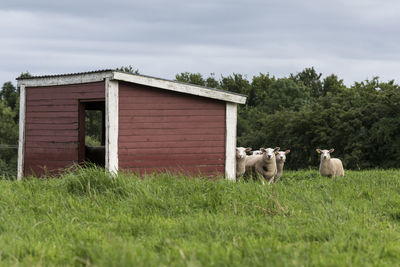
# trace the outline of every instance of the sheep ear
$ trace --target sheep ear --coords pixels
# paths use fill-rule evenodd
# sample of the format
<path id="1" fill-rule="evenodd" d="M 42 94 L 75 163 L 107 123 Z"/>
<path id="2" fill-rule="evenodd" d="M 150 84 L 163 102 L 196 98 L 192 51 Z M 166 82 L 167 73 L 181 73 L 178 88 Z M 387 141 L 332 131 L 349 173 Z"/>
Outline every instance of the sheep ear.
<path id="1" fill-rule="evenodd" d="M 285 154 L 289 154 L 290 152 L 289 148 L 288 150 L 285 151 Z"/>
<path id="2" fill-rule="evenodd" d="M 329 154 L 330 153 L 334 152 L 334 148 L 332 148 L 329 150 Z"/>
<path id="3" fill-rule="evenodd" d="M 274 151 L 274 153 L 276 156 L 279 152 L 278 151 Z"/>
<path id="4" fill-rule="evenodd" d="M 321 152 L 321 150 L 320 149 L 316 149 L 316 151 L 319 155 Z"/>
<path id="5" fill-rule="evenodd" d="M 275 147 L 274 150 L 276 152 L 280 150 L 280 147 Z"/>
<path id="6" fill-rule="evenodd" d="M 265 148 L 260 148 L 260 151 L 265 152 L 266 151 Z"/>
<path id="7" fill-rule="evenodd" d="M 251 147 L 247 147 L 246 150 L 246 152 L 249 152 L 253 149 Z"/>

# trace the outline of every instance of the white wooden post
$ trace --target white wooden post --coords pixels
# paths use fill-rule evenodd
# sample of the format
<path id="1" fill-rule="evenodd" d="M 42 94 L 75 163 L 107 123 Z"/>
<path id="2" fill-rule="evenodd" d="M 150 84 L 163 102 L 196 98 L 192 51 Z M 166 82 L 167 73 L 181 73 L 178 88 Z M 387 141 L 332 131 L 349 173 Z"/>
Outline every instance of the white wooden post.
<path id="1" fill-rule="evenodd" d="M 119 125 L 118 121 L 118 111 L 119 107 L 118 104 L 119 90 L 119 86 L 118 81 L 112 80 L 106 77 L 106 89 L 105 87 L 106 93 L 105 100 L 106 104 L 105 109 L 106 114 L 105 115 L 106 132 L 105 149 L 106 158 L 105 159 L 105 168 L 114 173 L 118 172 L 118 129 Z"/>
<path id="2" fill-rule="evenodd" d="M 236 160 L 235 151 L 236 147 L 237 123 L 237 103 L 226 102 L 226 130 L 225 163 L 225 178 L 229 180 L 236 180 Z"/>
<path id="3" fill-rule="evenodd" d="M 25 126 L 26 104 L 26 92 L 25 85 L 20 85 L 20 89 L 19 118 L 19 132 L 18 151 L 18 155 L 17 176 L 17 180 L 21 180 L 23 178 L 24 174 L 24 160 L 25 138 Z"/>

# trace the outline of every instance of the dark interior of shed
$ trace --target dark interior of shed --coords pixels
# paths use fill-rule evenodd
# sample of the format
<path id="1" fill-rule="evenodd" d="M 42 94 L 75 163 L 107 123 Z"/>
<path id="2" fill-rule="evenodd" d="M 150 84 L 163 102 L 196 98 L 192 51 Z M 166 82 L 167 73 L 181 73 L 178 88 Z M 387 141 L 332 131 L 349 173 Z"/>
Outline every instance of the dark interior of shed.
<path id="1" fill-rule="evenodd" d="M 80 100 L 79 105 L 79 163 L 89 162 L 105 168 L 105 100 Z"/>

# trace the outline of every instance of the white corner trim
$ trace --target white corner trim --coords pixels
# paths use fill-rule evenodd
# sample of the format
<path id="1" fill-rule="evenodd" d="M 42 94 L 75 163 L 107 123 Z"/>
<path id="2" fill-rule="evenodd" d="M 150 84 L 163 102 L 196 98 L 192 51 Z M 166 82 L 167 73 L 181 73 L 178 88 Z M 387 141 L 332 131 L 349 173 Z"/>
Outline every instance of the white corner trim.
<path id="1" fill-rule="evenodd" d="M 119 86 L 118 81 L 113 81 L 107 78 L 105 84 L 105 88 L 106 92 L 105 97 L 105 119 L 106 131 L 105 152 L 106 156 L 105 160 L 105 168 L 114 173 L 118 172 L 118 129 L 119 125 L 118 120 L 118 108 Z"/>
<path id="2" fill-rule="evenodd" d="M 246 96 L 234 94 L 227 92 L 215 90 L 199 86 L 192 85 L 171 81 L 150 77 L 119 72 L 114 72 L 113 79 L 122 81 L 144 85 L 163 89 L 194 95 L 230 102 L 241 104 L 245 104 L 246 100 Z"/>
<path id="3" fill-rule="evenodd" d="M 226 102 L 226 134 L 225 157 L 225 178 L 229 180 L 236 180 L 236 162 L 235 151 L 236 147 L 237 123 L 237 103 L 232 103 Z"/>
<path id="4" fill-rule="evenodd" d="M 18 151 L 18 155 L 17 176 L 17 180 L 21 180 L 23 178 L 24 174 L 24 161 L 25 139 L 25 126 L 26 104 L 26 90 L 24 85 L 21 85 L 20 88 L 19 119 L 19 132 Z"/>
<path id="5" fill-rule="evenodd" d="M 112 77 L 112 71 L 107 71 L 105 72 L 99 72 L 79 74 L 64 75 L 58 76 L 41 77 L 29 79 L 23 79 L 18 81 L 18 85 L 25 85 L 25 87 L 51 86 L 60 85 L 77 84 L 104 81 L 104 79 Z"/>

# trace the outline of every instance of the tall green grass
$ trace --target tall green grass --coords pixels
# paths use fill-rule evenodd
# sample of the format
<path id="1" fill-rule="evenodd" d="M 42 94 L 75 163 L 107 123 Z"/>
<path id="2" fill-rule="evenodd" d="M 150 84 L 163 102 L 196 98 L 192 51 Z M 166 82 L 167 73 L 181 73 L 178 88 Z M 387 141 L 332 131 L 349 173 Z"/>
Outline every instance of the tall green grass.
<path id="1" fill-rule="evenodd" d="M 279 182 L 270 186 L 263 186 L 256 182 L 241 182 L 235 183 L 223 180 L 211 181 L 204 178 L 188 178 L 167 174 L 152 175 L 143 179 L 127 173 L 121 173 L 115 176 L 99 168 L 93 167 L 64 174 L 60 179 L 41 179 L 31 178 L 21 182 L 5 180 L 0 181 L 0 265 L 36 265 L 141 266 L 354 266 L 394 266 L 400 264 L 400 170 L 382 170 L 355 172 L 348 171 L 344 178 L 330 179 L 320 176 L 317 171 L 286 172 Z"/>

